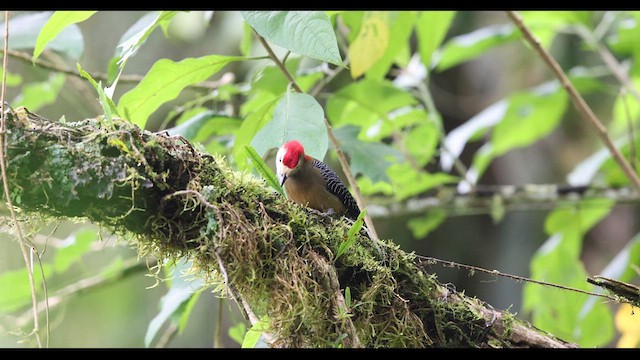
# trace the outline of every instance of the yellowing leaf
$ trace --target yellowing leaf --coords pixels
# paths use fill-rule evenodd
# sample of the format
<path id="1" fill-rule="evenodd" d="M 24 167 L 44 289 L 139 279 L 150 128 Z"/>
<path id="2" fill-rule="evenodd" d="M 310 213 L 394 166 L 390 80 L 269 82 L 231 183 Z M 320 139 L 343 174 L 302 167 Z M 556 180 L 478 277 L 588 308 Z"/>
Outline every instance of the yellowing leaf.
<path id="1" fill-rule="evenodd" d="M 389 21 L 387 12 L 368 12 L 363 20 L 359 33 L 349 47 L 349 53 L 351 60 L 351 74 L 352 78 L 356 78 L 362 75 L 368 70 L 383 56 L 388 45 L 389 37 Z"/>
<path id="2" fill-rule="evenodd" d="M 617 348 L 636 348 L 640 343 L 640 316 L 630 304 L 622 303 L 618 310 L 615 317 L 615 326 L 621 334 L 621 336 L 616 345 Z"/>

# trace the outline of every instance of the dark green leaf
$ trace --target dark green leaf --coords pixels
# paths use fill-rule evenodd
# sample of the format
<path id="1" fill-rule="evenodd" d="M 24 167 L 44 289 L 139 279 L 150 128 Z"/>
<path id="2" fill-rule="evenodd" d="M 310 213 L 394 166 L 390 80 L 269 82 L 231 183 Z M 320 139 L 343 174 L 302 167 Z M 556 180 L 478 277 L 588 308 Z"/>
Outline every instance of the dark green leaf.
<path id="1" fill-rule="evenodd" d="M 246 22 L 253 27 L 260 36 L 275 44 L 293 52 L 343 67 L 346 67 L 340 56 L 336 37 L 329 18 L 323 11 L 242 11 L 242 15 Z"/>
<path id="2" fill-rule="evenodd" d="M 342 150 L 350 156 L 350 166 L 353 174 L 355 175 L 360 173 L 370 178 L 373 183 L 382 181 L 389 182 L 389 178 L 386 173 L 387 168 L 395 162 L 402 161 L 402 154 L 397 150 L 386 144 L 379 142 L 364 142 L 357 139 L 359 129 L 354 126 L 345 126 L 333 131 L 340 144 Z M 389 160 L 395 158 L 394 162 Z"/>

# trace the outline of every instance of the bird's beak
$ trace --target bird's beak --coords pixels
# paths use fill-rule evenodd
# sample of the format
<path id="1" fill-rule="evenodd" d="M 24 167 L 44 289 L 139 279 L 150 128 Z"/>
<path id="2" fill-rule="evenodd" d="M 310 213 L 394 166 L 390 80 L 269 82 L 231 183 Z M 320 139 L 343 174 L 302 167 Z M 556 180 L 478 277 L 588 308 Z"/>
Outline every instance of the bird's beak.
<path id="1" fill-rule="evenodd" d="M 283 185 L 287 178 L 287 175 L 285 174 L 278 174 L 278 179 L 281 187 L 282 185 L 283 187 Z"/>

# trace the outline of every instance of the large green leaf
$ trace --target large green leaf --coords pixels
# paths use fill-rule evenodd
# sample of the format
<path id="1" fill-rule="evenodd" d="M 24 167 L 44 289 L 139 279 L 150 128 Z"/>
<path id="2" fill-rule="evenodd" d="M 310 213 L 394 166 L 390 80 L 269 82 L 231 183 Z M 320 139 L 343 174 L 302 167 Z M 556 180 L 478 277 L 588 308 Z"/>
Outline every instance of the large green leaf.
<path id="1" fill-rule="evenodd" d="M 354 175 L 360 173 L 370 178 L 373 183 L 382 181 L 386 182 L 390 181 L 386 171 L 388 167 L 394 163 L 389 159 L 396 158 L 395 162 L 402 161 L 402 154 L 397 150 L 390 146 L 380 142 L 364 142 L 357 139 L 359 129 L 354 126 L 344 126 L 334 131 L 343 151 L 350 155 L 350 167 Z"/>
<path id="2" fill-rule="evenodd" d="M 123 95 L 118 104 L 118 113 L 143 129 L 149 116 L 163 104 L 176 98 L 184 88 L 207 79 L 231 62 L 243 60 L 243 57 L 239 57 L 215 55 L 211 55 L 198 58 L 188 58 L 178 62 L 167 59 L 162 59 L 156 62 L 138 85 Z"/>
<path id="3" fill-rule="evenodd" d="M 454 11 L 422 11 L 420 14 L 416 23 L 416 33 L 418 38 L 419 50 L 422 61 L 426 66 L 430 67 L 432 56 L 435 51 L 440 45 L 444 39 L 449 29 L 456 12 Z"/>
<path id="4" fill-rule="evenodd" d="M 323 11 L 242 11 L 242 15 L 245 21 L 255 29 L 257 33 L 269 41 L 286 49 L 299 54 L 340 66 L 345 67 L 339 52 L 337 40 L 329 18 Z"/>
<path id="5" fill-rule="evenodd" d="M 349 45 L 350 65 L 351 77 L 357 78 L 369 70 L 377 61 L 381 59 L 387 49 L 389 42 L 389 15 L 387 12 L 374 11 L 370 12 L 366 12 L 357 36 Z"/>
<path id="6" fill-rule="evenodd" d="M 531 262 L 531 278 L 584 290 L 590 290 L 590 286 L 585 280 L 588 275 L 580 259 L 583 237 L 592 227 L 609 214 L 614 202 L 606 199 L 583 200 L 578 206 L 558 208 L 548 215 L 544 228 L 551 237 L 538 249 Z M 531 313 L 534 325 L 563 339 L 576 342 L 585 347 L 595 347 L 607 344 L 613 335 L 612 316 L 606 304 L 599 302 L 592 305 L 586 314 L 582 309 L 589 300 L 585 295 L 546 288 L 536 284 L 525 284 L 522 309 Z"/>
<path id="7" fill-rule="evenodd" d="M 491 138 L 495 157 L 501 155 L 516 147 L 521 147 L 529 145 L 547 135 L 556 128 L 562 118 L 568 104 L 568 97 L 565 91 L 555 82 L 549 82 L 529 92 L 517 93 L 510 96 L 507 110 L 504 117 L 494 128 Z"/>
<path id="8" fill-rule="evenodd" d="M 467 34 L 456 36 L 447 41 L 443 47 L 437 66 L 438 71 L 443 71 L 459 64 L 477 57 L 481 55 L 490 49 L 514 40 L 520 38 L 521 34 L 515 26 L 511 24 L 495 25 L 485 27 Z"/>
<path id="9" fill-rule="evenodd" d="M 49 11 L 46 12 L 26 12 L 11 18 L 9 22 L 9 31 L 10 35 L 9 48 L 16 50 L 24 50 L 36 48 L 36 43 L 43 28 L 53 13 Z M 82 33 L 77 25 L 72 24 L 59 31 L 56 37 L 47 43 L 47 47 L 65 56 L 70 59 L 78 59 L 82 56 L 84 49 L 84 45 Z M 0 35 L 4 36 L 5 25 L 3 21 L 0 25 Z"/>
<path id="10" fill-rule="evenodd" d="M 259 155 L 264 157 L 268 149 L 278 148 L 287 141 L 296 140 L 303 144 L 306 154 L 319 159 L 323 159 L 328 149 L 328 135 L 324 120 L 324 113 L 322 107 L 312 96 L 305 94 L 288 92 L 280 101 L 274 111 L 273 119 L 268 123 L 256 134 L 251 143 Z"/>
<path id="11" fill-rule="evenodd" d="M 36 41 L 32 62 L 36 60 L 47 45 L 50 42 L 57 37 L 59 33 L 69 26 L 76 23 L 84 21 L 93 15 L 97 11 L 55 11 L 46 23 L 40 32 Z"/>
<path id="12" fill-rule="evenodd" d="M 393 123 L 394 117 L 399 115 L 398 110 L 416 105 L 417 101 L 410 93 L 396 88 L 386 81 L 380 81 L 369 79 L 365 79 L 346 86 L 329 96 L 326 107 L 327 115 L 332 124 L 337 127 L 348 124 L 356 125 L 362 128 L 360 136 L 369 139 L 377 139 L 381 135 L 381 130 Z"/>
<path id="13" fill-rule="evenodd" d="M 0 313 L 5 313 L 15 311 L 28 306 L 31 300 L 31 289 L 29 283 L 29 275 L 25 267 L 11 271 L 4 271 L 0 276 L 0 301 Z M 36 262 L 36 268 L 33 273 L 38 296 L 42 295 L 42 273 Z M 51 264 L 44 263 L 42 267 L 45 274 L 50 275 L 53 270 Z"/>

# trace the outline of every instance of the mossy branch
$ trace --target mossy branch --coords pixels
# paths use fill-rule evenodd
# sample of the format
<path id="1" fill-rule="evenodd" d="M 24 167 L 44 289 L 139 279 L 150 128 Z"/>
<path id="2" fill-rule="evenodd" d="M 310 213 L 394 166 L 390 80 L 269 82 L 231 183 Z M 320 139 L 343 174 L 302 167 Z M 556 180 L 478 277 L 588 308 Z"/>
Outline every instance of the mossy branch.
<path id="1" fill-rule="evenodd" d="M 344 219 L 325 217 L 292 203 L 252 175 L 232 171 L 221 157 L 201 153 L 182 138 L 144 131 L 124 120 L 88 119 L 72 123 L 54 122 L 20 108 L 7 111 L 7 134 L 8 178 L 14 203 L 26 214 L 36 212 L 55 217 L 84 217 L 127 236 L 137 245 L 141 256 L 152 255 L 162 261 L 183 258 L 192 260 L 194 271 L 204 276 L 209 285 L 224 283 L 238 301 L 249 306 L 255 316 L 268 315 L 274 347 L 575 347 L 516 318 L 506 311 L 499 311 L 477 299 L 466 296 L 440 284 L 435 275 L 426 273 L 414 255 L 404 252 L 390 241 L 385 242 L 381 253 L 363 231 L 358 235 L 356 243 L 338 258 L 337 249 L 346 238 L 351 224 Z M 350 295 L 346 302 L 344 292 L 348 286 Z"/>

